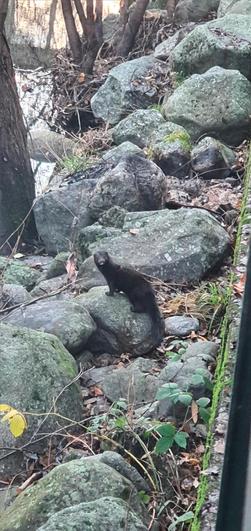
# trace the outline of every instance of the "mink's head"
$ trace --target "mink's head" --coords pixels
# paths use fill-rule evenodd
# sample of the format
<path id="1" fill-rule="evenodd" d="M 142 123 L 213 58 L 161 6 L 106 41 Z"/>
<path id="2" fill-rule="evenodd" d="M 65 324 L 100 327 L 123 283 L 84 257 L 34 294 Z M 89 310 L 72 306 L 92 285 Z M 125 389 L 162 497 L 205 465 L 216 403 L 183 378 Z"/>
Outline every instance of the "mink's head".
<path id="1" fill-rule="evenodd" d="M 101 267 L 108 263 L 110 259 L 108 253 L 105 251 L 99 251 L 94 254 L 94 261 L 97 267 Z"/>

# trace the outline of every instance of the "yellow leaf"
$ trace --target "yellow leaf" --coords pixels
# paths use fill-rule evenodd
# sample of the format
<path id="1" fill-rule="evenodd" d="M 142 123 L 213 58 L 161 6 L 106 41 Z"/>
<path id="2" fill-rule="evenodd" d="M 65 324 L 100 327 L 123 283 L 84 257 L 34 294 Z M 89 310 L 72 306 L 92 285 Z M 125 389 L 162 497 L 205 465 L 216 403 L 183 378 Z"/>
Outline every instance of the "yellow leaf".
<path id="1" fill-rule="evenodd" d="M 1 406 L 5 406 L 5 411 L 8 410 L 8 412 L 3 417 L 0 422 L 4 422 L 8 421 L 9 423 L 10 430 L 14 437 L 18 437 L 21 436 L 26 429 L 27 427 L 27 423 L 25 418 L 24 415 L 15 409 L 10 407 L 11 406 L 3 405 L 4 404 L 0 405 L 0 411 L 4 409 Z"/>
<path id="2" fill-rule="evenodd" d="M 12 409 L 11 406 L 10 406 L 6 404 L 0 404 L 0 411 L 6 412 L 4 411 L 10 411 Z"/>

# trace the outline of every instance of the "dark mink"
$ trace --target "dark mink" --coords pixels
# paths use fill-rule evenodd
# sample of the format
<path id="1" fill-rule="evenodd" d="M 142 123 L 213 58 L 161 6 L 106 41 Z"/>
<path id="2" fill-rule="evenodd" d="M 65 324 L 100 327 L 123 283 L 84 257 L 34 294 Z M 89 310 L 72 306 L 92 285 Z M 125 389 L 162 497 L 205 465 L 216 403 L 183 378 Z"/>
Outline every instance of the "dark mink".
<path id="1" fill-rule="evenodd" d="M 160 342 L 164 334 L 164 320 L 162 317 L 155 298 L 154 292 L 151 285 L 145 277 L 141 273 L 130 267 L 117 264 L 109 255 L 106 251 L 99 251 L 94 254 L 94 261 L 97 267 L 106 279 L 109 289 L 110 290 L 106 294 L 113 297 L 114 292 L 124 292 L 128 298 L 132 305 L 131 310 L 138 313 L 147 313 L 150 317 L 152 321 L 152 329 L 153 335 L 156 341 Z"/>

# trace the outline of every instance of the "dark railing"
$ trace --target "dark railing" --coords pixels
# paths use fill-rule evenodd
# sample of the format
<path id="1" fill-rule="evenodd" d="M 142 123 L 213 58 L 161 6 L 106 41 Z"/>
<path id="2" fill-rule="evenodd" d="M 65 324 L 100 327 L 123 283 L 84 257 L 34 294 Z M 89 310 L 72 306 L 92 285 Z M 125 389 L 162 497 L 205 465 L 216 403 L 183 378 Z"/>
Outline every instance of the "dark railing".
<path id="1" fill-rule="evenodd" d="M 242 311 L 234 379 L 229 421 L 221 483 L 221 487 L 217 518 L 216 531 L 251 531 L 251 448 L 250 441 L 251 419 L 251 252 L 249 249 L 249 256 L 247 268 L 247 274 Z"/>

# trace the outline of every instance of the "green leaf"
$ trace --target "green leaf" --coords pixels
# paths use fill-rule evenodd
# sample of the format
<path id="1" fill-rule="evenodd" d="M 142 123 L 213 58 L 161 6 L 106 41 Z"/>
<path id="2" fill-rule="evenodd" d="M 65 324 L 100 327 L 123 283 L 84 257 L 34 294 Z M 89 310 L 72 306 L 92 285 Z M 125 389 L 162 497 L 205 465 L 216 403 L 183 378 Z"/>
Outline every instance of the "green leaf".
<path id="1" fill-rule="evenodd" d="M 171 358 L 176 354 L 172 351 L 166 351 L 164 355 L 167 357 L 171 357 Z"/>
<path id="2" fill-rule="evenodd" d="M 182 347 L 179 349 L 178 348 L 178 353 L 180 356 L 186 352 L 186 348 Z"/>
<path id="3" fill-rule="evenodd" d="M 167 437 L 167 438 L 171 437 L 175 437 L 174 436 L 176 432 L 176 428 L 170 423 L 167 423 L 160 425 L 155 428 L 155 431 L 161 435 L 163 437 Z"/>
<path id="4" fill-rule="evenodd" d="M 126 411 L 128 407 L 127 401 L 123 399 L 119 399 L 114 405 L 118 408 L 123 410 Z"/>
<path id="5" fill-rule="evenodd" d="M 174 440 L 178 446 L 185 449 L 187 447 L 187 443 L 188 435 L 186 432 L 177 432 L 174 437 Z"/>
<path id="6" fill-rule="evenodd" d="M 207 424 L 209 421 L 211 412 L 210 408 L 205 409 L 200 407 L 199 410 L 199 414 L 203 421 Z"/>
<path id="7" fill-rule="evenodd" d="M 170 399 L 172 401 L 177 401 L 178 396 L 180 392 L 179 388 L 178 388 L 177 384 L 173 383 L 166 383 L 168 384 L 164 384 L 160 389 L 159 388 L 156 394 L 156 400 Z"/>
<path id="8" fill-rule="evenodd" d="M 162 437 L 162 438 L 158 440 L 155 446 L 154 450 L 156 454 L 159 454 L 164 453 L 168 451 L 172 445 L 174 441 L 174 437 L 166 438 L 168 437 Z"/>
<path id="9" fill-rule="evenodd" d="M 180 395 L 179 393 L 178 400 L 179 402 L 186 406 L 189 406 L 191 404 L 192 400 L 192 395 L 189 393 L 181 393 Z"/>
<path id="10" fill-rule="evenodd" d="M 191 384 L 195 386 L 200 386 L 198 385 L 204 384 L 204 379 L 202 375 L 198 374 L 194 374 L 191 379 Z"/>
<path id="11" fill-rule="evenodd" d="M 188 522 L 192 520 L 194 517 L 194 513 L 191 511 L 189 511 L 180 516 L 168 527 L 168 531 L 175 531 L 177 524 L 182 523 Z"/>
<path id="12" fill-rule="evenodd" d="M 208 406 L 210 402 L 210 399 L 206 397 L 201 397 L 200 399 L 196 400 L 197 405 L 200 407 L 204 408 Z"/>
<path id="13" fill-rule="evenodd" d="M 151 497 L 147 494 L 146 493 L 146 492 L 142 490 L 138 492 L 139 497 L 144 504 L 148 504 L 150 501 Z"/>
<path id="14" fill-rule="evenodd" d="M 118 428 L 123 428 L 128 424 L 127 421 L 126 417 L 120 417 L 115 420 L 114 425 Z"/>

